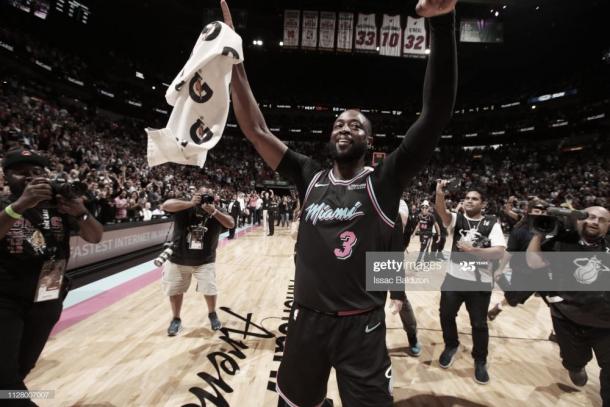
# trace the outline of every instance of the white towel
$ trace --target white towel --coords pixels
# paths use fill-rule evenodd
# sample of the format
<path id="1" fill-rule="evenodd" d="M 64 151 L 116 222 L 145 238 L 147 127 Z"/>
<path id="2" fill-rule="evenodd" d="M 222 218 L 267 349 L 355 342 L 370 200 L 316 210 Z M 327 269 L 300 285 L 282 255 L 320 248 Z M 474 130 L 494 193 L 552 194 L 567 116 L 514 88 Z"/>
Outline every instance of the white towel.
<path id="1" fill-rule="evenodd" d="M 221 137 L 226 124 L 230 100 L 229 88 L 233 65 L 243 61 L 242 38 L 222 22 L 213 22 L 206 26 L 199 37 L 189 59 L 180 73 L 172 82 L 165 95 L 168 103 L 174 107 L 165 129 L 145 129 L 148 135 L 147 158 L 150 167 L 169 162 L 203 167 L 209 150 L 217 144 Z"/>

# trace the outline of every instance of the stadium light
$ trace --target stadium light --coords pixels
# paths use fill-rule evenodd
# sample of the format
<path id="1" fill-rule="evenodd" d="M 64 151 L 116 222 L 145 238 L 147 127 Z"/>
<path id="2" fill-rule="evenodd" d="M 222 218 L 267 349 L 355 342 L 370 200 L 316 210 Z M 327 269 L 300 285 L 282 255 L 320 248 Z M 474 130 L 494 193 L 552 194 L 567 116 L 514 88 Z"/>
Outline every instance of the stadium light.
<path id="1" fill-rule="evenodd" d="M 136 71 L 135 74 L 136 77 L 142 79 L 144 79 L 144 77 L 143 73 Z"/>
<path id="2" fill-rule="evenodd" d="M 498 17 L 499 16 L 499 12 L 497 11 L 494 13 L 495 17 Z"/>
<path id="3" fill-rule="evenodd" d="M 152 89 L 152 90 L 156 90 L 156 88 L 153 84 Z"/>
<path id="4" fill-rule="evenodd" d="M 536 105 L 532 105 L 531 108 L 532 110 L 536 109 Z"/>
<path id="5" fill-rule="evenodd" d="M 283 47 L 284 43 L 283 45 L 283 41 L 280 41 L 279 44 L 280 47 Z"/>
<path id="6" fill-rule="evenodd" d="M 425 54 L 428 55 L 431 53 L 431 50 L 428 48 L 425 49 Z"/>

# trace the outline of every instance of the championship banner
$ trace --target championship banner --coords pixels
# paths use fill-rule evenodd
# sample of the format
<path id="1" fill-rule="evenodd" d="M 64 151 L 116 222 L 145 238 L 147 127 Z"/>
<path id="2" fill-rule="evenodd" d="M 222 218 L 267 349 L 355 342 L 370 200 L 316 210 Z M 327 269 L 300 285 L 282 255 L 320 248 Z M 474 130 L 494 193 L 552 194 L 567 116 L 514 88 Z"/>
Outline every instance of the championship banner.
<path id="1" fill-rule="evenodd" d="M 403 56 L 414 56 L 412 55 L 422 56 L 426 56 L 426 46 L 427 42 L 425 24 L 425 18 L 417 18 L 407 17 L 407 25 L 404 32 L 403 52 Z"/>
<path id="2" fill-rule="evenodd" d="M 333 12 L 329 12 L 321 11 L 320 14 L 320 23 L 319 44 L 318 46 L 320 50 L 334 50 L 335 44 L 335 34 L 336 14 Z"/>
<path id="3" fill-rule="evenodd" d="M 352 51 L 353 25 L 354 25 L 354 15 L 351 13 L 340 12 L 338 20 L 337 43 L 337 51 L 350 52 Z"/>
<path id="4" fill-rule="evenodd" d="M 380 51 L 380 55 L 400 57 L 401 55 L 401 37 L 402 32 L 400 22 L 400 16 L 396 15 L 392 16 L 384 14 L 382 26 L 381 26 L 379 43 Z"/>
<path id="5" fill-rule="evenodd" d="M 289 47 L 296 48 L 299 44 L 300 18 L 300 10 L 285 10 L 284 20 L 284 24 L 283 47 Z"/>
<path id="6" fill-rule="evenodd" d="M 365 14 L 359 13 L 358 17 L 358 21 L 356 25 L 355 46 L 356 50 L 368 52 L 376 52 L 377 44 L 377 30 L 375 18 L 375 14 Z"/>
<path id="7" fill-rule="evenodd" d="M 305 49 L 316 49 L 317 45 L 318 14 L 318 11 L 303 11 L 302 32 L 301 48 Z"/>

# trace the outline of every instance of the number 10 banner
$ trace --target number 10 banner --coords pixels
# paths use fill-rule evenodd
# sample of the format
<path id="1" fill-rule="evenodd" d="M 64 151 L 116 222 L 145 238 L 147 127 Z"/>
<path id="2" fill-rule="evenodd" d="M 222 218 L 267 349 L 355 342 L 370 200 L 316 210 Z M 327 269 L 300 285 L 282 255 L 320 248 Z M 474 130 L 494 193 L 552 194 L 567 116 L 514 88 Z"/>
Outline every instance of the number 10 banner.
<path id="1" fill-rule="evenodd" d="M 418 55 L 426 55 L 426 32 L 424 18 L 417 18 L 407 17 L 407 25 L 404 32 L 403 52 L 403 56 Z"/>
<path id="2" fill-rule="evenodd" d="M 384 14 L 383 21 L 380 32 L 379 45 L 381 55 L 401 57 L 401 36 L 402 32 L 400 22 L 400 16 L 398 15 L 392 16 Z"/>

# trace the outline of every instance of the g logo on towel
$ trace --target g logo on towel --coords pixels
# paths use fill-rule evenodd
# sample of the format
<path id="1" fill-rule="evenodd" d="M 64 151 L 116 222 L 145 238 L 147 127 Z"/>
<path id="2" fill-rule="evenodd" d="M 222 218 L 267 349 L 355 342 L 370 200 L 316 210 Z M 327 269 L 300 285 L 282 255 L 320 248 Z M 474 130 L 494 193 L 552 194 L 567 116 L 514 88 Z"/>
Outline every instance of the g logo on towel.
<path id="1" fill-rule="evenodd" d="M 205 124 L 201 119 L 197 119 L 197 121 L 191 126 L 190 131 L 190 135 L 192 140 L 198 145 L 208 141 L 213 137 L 213 133 Z"/>
<path id="2" fill-rule="evenodd" d="M 189 94 L 192 100 L 197 103 L 204 103 L 210 100 L 213 95 L 213 91 L 207 83 L 203 81 L 202 77 L 196 72 L 189 84 Z"/>
<path id="3" fill-rule="evenodd" d="M 203 42 L 204 41 L 212 41 L 218 37 L 222 28 L 221 24 L 219 22 L 215 21 L 207 25 L 203 29 L 201 34 Z"/>

